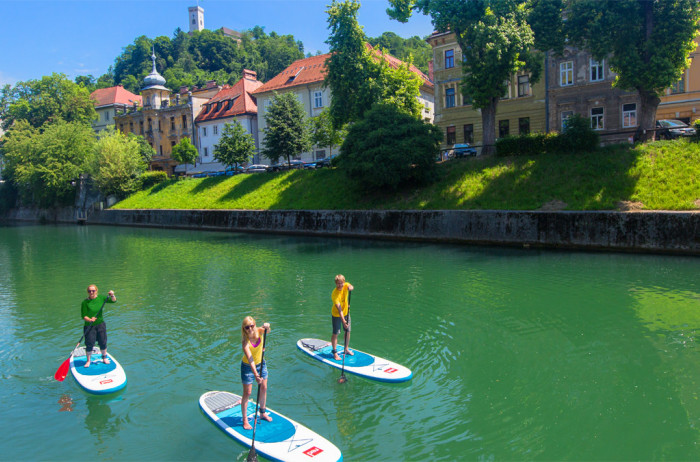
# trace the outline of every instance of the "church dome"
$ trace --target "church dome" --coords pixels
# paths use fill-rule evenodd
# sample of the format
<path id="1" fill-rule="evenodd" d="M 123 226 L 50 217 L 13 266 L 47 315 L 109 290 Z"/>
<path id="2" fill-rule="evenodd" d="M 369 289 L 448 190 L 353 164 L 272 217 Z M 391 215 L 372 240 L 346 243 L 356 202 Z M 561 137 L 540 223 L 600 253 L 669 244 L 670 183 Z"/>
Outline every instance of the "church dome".
<path id="1" fill-rule="evenodd" d="M 156 58 L 154 52 L 152 55 L 153 67 L 151 73 L 144 78 L 144 86 L 145 84 L 144 90 L 149 88 L 160 87 L 164 88 L 165 82 L 166 84 L 166 79 L 157 72 L 156 67 L 156 61 L 155 63 Z"/>

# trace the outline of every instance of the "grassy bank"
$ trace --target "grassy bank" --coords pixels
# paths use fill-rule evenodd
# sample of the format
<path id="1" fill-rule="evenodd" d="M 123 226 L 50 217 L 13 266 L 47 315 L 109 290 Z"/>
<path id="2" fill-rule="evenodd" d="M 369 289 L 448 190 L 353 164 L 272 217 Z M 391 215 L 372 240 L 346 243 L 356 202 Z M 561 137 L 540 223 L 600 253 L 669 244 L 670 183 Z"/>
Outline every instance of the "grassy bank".
<path id="1" fill-rule="evenodd" d="M 137 193 L 115 205 L 114 208 L 181 209 L 297 209 L 301 210 L 382 209 L 484 209 L 519 210 L 553 209 L 572 210 L 700 210 L 700 144 L 678 140 L 657 142 L 633 147 L 625 146 L 606 148 L 597 152 L 572 155 L 543 155 L 528 157 L 491 157 L 452 160 L 439 165 L 439 180 L 424 188 L 415 188 L 389 194 L 370 194 L 347 187 L 345 175 L 336 169 L 247 174 L 230 177 L 172 180 Z"/>

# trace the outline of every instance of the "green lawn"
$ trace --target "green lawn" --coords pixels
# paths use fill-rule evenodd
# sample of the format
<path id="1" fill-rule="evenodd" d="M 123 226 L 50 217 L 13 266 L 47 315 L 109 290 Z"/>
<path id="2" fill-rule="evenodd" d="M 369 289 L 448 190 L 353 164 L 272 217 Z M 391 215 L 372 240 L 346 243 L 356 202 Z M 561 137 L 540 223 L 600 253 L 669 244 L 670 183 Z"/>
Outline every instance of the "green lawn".
<path id="1" fill-rule="evenodd" d="M 304 210 L 383 209 L 477 209 L 532 210 L 543 208 L 570 210 L 616 210 L 623 204 L 632 204 L 634 209 L 655 210 L 695 210 L 700 208 L 700 144 L 679 140 L 654 142 L 633 147 L 623 146 L 606 148 L 594 153 L 564 155 L 546 154 L 529 157 L 490 157 L 452 160 L 439 165 L 439 179 L 431 185 L 421 188 L 408 188 L 395 193 L 369 193 L 351 186 L 342 172 L 335 169 L 246 174 L 230 177 L 172 180 L 137 193 L 118 203 L 112 208 L 183 209 L 293 209 Z"/>

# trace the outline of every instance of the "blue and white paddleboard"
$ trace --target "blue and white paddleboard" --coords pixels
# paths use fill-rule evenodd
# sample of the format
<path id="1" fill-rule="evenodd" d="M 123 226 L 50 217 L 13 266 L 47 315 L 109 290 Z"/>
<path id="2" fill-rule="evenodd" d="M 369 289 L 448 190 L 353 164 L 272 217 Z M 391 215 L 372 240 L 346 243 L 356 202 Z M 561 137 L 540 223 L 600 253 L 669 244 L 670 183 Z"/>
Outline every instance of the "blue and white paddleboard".
<path id="1" fill-rule="evenodd" d="M 274 461 L 335 462 L 343 461 L 341 451 L 329 441 L 302 425 L 272 410 L 268 407 L 266 411 L 272 419 L 272 423 L 259 418 L 255 434 L 255 451 Z M 230 436 L 247 447 L 251 446 L 253 430 L 244 430 L 240 406 L 241 396 L 223 391 L 211 391 L 202 395 L 199 400 L 200 407 L 207 416 L 222 430 Z M 253 426 L 253 417 L 255 413 L 255 403 L 249 399 L 247 413 L 248 422 Z"/>
<path id="2" fill-rule="evenodd" d="M 388 360 L 350 348 L 350 351 L 355 354 L 345 356 L 344 370 L 350 373 L 371 379 L 384 382 L 402 382 L 410 380 L 412 376 L 411 370 L 403 366 Z M 340 360 L 335 360 L 332 353 L 332 347 L 330 342 L 318 339 L 308 339 L 300 339 L 297 343 L 298 348 L 302 351 L 315 359 L 339 369 L 343 368 L 344 345 L 337 344 L 337 350 Z"/>
<path id="3" fill-rule="evenodd" d="M 75 349 L 72 354 L 70 360 L 70 370 L 72 374 L 79 386 L 88 392 L 94 394 L 106 394 L 118 391 L 124 388 L 127 383 L 127 379 L 124 370 L 114 357 L 108 353 L 110 364 L 104 364 L 99 348 L 95 347 L 92 352 L 90 366 L 87 368 L 83 367 L 87 361 L 85 347 L 82 346 Z"/>

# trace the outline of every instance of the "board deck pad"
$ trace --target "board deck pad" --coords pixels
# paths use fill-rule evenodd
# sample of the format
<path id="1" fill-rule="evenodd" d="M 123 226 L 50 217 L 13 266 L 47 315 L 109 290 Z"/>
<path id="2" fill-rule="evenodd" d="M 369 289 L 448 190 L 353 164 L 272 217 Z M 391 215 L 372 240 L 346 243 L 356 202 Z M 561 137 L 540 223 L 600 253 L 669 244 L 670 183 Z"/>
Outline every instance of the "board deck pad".
<path id="1" fill-rule="evenodd" d="M 272 460 L 285 461 L 332 462 L 342 461 L 342 455 L 339 449 L 327 440 L 304 426 L 274 411 L 268 407 L 266 412 L 272 419 L 272 423 L 259 418 L 255 432 L 255 447 L 257 452 Z M 251 447 L 253 430 L 244 430 L 241 409 L 241 397 L 232 393 L 221 391 L 212 391 L 204 394 L 200 397 L 200 408 L 216 425 L 230 436 L 246 446 Z M 247 418 L 252 427 L 254 423 L 253 418 L 255 412 L 255 403 L 250 399 L 247 408 Z"/>
<path id="2" fill-rule="evenodd" d="M 72 354 L 70 360 L 70 369 L 73 376 L 77 383 L 86 391 L 95 394 L 106 394 L 115 392 L 124 388 L 127 382 L 125 374 L 120 364 L 115 360 L 113 356 L 107 353 L 110 363 L 106 365 L 102 360 L 102 355 L 99 348 L 95 347 L 92 352 L 91 365 L 87 368 L 84 367 L 87 361 L 85 347 L 82 346 L 75 349 Z"/>
<path id="3" fill-rule="evenodd" d="M 402 382 L 410 380 L 412 376 L 411 370 L 403 366 L 388 360 L 351 348 L 352 355 L 344 355 L 344 346 L 339 344 L 336 350 L 340 358 L 339 360 L 334 359 L 330 342 L 318 339 L 300 339 L 297 343 L 297 347 L 302 351 L 315 359 L 342 370 L 344 356 L 344 371 L 371 379 L 386 382 Z"/>

